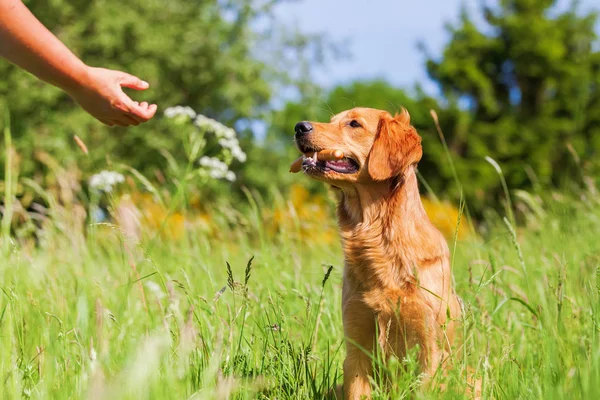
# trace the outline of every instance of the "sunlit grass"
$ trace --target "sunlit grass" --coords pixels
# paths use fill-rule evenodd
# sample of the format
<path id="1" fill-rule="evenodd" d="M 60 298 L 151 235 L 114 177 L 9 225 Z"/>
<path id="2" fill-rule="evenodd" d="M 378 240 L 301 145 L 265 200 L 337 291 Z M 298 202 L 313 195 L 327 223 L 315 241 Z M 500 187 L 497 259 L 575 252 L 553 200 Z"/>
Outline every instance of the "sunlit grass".
<path id="1" fill-rule="evenodd" d="M 340 305 L 343 262 L 331 199 L 309 194 L 301 185 L 291 187 L 288 195 L 275 192 L 273 204 L 267 204 L 254 191 L 246 190 L 248 207 L 239 209 L 229 204 L 204 205 L 185 190 L 193 156 L 183 165 L 175 196 L 164 195 L 142 176 L 130 170 L 125 188 L 101 199 L 114 219 L 95 223 L 91 217 L 100 199 L 91 196 L 87 211 L 78 197 L 75 172 L 63 170 L 56 160 L 44 159 L 56 178 L 57 187 L 46 190 L 27 178 L 14 183 L 11 167 L 7 167 L 5 198 L 5 215 L 11 215 L 12 188 L 18 183 L 34 191 L 49 207 L 44 213 L 25 212 L 19 201 L 14 203 L 18 221 L 4 217 L 0 271 L 0 370 L 2 398 L 184 399 L 315 399 L 326 398 L 342 381 L 342 363 L 345 353 Z M 600 354 L 597 344 L 600 277 L 600 206 L 592 186 L 569 194 L 513 192 L 506 189 L 508 217 L 488 211 L 476 235 L 473 221 L 450 203 L 423 198 L 429 216 L 449 240 L 456 288 L 465 303 L 461 340 L 457 341 L 452 354 L 454 369 L 446 376 L 435 376 L 433 387 L 422 387 L 415 352 L 384 364 L 377 354 L 373 361 L 381 373 L 373 378 L 373 399 L 432 398 L 468 398 L 467 369 L 481 378 L 484 399 L 593 398 L 600 396 Z M 10 130 L 5 130 L 5 139 L 10 146 Z M 149 194 L 138 193 L 144 187 Z"/>
<path id="2" fill-rule="evenodd" d="M 32 249 L 14 247 L 2 256 L 0 279 L 2 286 L 0 302 L 0 370 L 5 398 L 189 398 L 321 398 L 340 381 L 344 350 L 340 308 L 342 260 L 338 244 L 298 238 L 299 234 L 257 234 L 265 226 L 249 225 L 232 229 L 224 227 L 218 240 L 190 230 L 179 240 L 137 241 L 124 238 L 116 226 L 96 225 L 94 237 L 75 238 L 56 229 L 45 232 L 51 239 Z M 596 203 L 545 203 L 545 219 L 513 233 L 500 223 L 485 240 L 458 241 L 453 268 L 458 292 L 466 304 L 465 328 L 466 344 L 454 351 L 467 356 L 467 364 L 483 376 L 485 398 L 594 398 L 598 395 L 599 359 L 597 344 L 598 292 L 600 209 Z M 417 375 L 404 372 L 390 387 L 374 382 L 376 398 L 399 398 L 410 395 L 407 387 L 418 387 Z M 417 390 L 417 396 L 449 398 L 465 393 L 464 364 L 457 360 L 457 370 L 446 378 L 447 392 Z M 412 371 L 415 359 L 408 358 L 388 368 Z M 331 275 L 324 283 L 324 278 L 331 264 Z M 254 256 L 250 270 L 247 261 Z M 478 252 L 483 259 L 472 258 Z M 225 262 L 231 265 L 230 276 Z"/>

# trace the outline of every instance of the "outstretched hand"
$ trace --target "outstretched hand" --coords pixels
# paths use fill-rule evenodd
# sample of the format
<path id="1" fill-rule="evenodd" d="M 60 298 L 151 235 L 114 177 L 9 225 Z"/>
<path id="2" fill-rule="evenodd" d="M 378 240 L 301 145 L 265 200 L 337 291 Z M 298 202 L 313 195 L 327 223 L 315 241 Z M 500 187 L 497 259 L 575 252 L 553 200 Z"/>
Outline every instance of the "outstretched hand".
<path id="1" fill-rule="evenodd" d="M 122 126 L 137 125 L 152 118 L 158 107 L 145 102 L 139 103 L 134 101 L 122 91 L 122 87 L 145 91 L 150 85 L 136 77 L 123 72 L 100 68 L 89 67 L 80 60 L 39 21 L 20 0 L 0 0 L 0 56 L 23 68 L 39 78 L 68 92 L 87 112 L 100 121 L 110 126 L 117 125 Z"/>
<path id="2" fill-rule="evenodd" d="M 121 126 L 137 125 L 152 118 L 157 110 L 157 105 L 145 102 L 139 103 L 131 99 L 122 89 L 124 87 L 136 90 L 145 90 L 149 88 L 148 83 L 132 75 L 123 72 L 100 68 L 88 67 L 85 78 L 76 86 L 68 92 L 80 105 L 84 110 L 103 123 L 110 126 L 116 125 Z"/>

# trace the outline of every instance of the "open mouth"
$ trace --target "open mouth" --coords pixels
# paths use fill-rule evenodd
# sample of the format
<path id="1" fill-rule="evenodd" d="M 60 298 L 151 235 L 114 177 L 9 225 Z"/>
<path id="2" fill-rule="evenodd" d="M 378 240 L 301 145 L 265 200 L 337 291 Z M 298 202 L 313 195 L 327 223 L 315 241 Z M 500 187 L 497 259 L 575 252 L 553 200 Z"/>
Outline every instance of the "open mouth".
<path id="1" fill-rule="evenodd" d="M 306 153 L 303 155 L 302 168 L 305 172 L 318 171 L 325 173 L 328 172 L 336 172 L 342 174 L 349 174 L 356 173 L 359 169 L 358 163 L 354 160 L 347 157 L 337 160 L 327 160 L 329 161 L 318 160 L 318 152 L 316 151 L 311 153 Z"/>

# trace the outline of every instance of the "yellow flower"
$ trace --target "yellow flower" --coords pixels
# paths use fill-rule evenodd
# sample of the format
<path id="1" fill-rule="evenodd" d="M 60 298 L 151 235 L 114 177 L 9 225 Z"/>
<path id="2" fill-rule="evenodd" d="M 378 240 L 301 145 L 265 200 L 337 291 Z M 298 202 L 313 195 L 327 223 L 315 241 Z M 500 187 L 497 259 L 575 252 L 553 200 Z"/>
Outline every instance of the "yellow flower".
<path id="1" fill-rule="evenodd" d="M 337 240 L 338 236 L 335 221 L 331 214 L 325 198 L 320 195 L 311 195 L 302 185 L 292 185 L 287 201 L 283 204 L 277 205 L 271 215 L 265 212 L 266 219 L 271 221 L 268 227 L 270 233 L 274 235 L 278 233 L 283 232 L 294 237 L 295 239 L 323 244 L 329 244 Z"/>
<path id="2" fill-rule="evenodd" d="M 459 220 L 459 210 L 453 205 L 448 202 L 444 202 L 432 200 L 427 197 L 422 197 L 422 202 L 425 210 L 432 223 L 435 225 L 448 240 L 453 240 Z M 459 224 L 457 239 L 461 240 L 468 236 L 468 230 L 467 221 L 463 213 L 460 218 L 460 226 Z"/>
<path id="3" fill-rule="evenodd" d="M 179 212 L 172 212 L 170 215 L 168 208 L 155 201 L 151 194 L 147 193 L 143 193 L 135 192 L 123 200 L 132 205 L 137 209 L 139 218 L 139 230 L 144 233 L 154 233 L 159 231 L 162 237 L 178 240 L 182 238 L 184 233 L 186 220 L 183 214 Z"/>

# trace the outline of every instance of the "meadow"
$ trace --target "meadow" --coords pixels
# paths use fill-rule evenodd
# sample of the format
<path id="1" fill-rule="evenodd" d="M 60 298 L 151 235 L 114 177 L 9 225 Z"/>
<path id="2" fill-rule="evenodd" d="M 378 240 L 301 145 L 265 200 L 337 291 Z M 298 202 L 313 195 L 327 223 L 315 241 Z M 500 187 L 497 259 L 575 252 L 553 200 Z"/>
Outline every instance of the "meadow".
<path id="1" fill-rule="evenodd" d="M 227 205 L 214 207 L 201 223 L 189 223 L 191 210 L 163 213 L 152 207 L 151 211 L 160 220 L 134 237 L 113 221 L 90 223 L 81 205 L 63 200 L 77 197 L 72 185 L 64 184 L 57 193 L 39 191 L 47 197 L 48 211 L 34 241 L 9 239 L 10 225 L 3 224 L 3 245 L 0 264 L 0 369 L 2 398 L 105 399 L 321 399 L 342 380 L 343 338 L 340 307 L 343 260 L 336 234 L 332 200 L 312 197 L 297 187 L 289 196 L 277 195 L 273 208 L 249 191 L 249 207 L 240 211 Z M 591 185 L 564 193 L 553 191 L 508 191 L 505 213 L 488 211 L 484 220 L 472 225 L 459 207 L 443 230 L 448 238 L 457 290 L 466 305 L 461 331 L 465 340 L 454 347 L 455 369 L 447 376 L 434 378 L 448 389 L 422 387 L 414 354 L 382 366 L 395 377 L 389 386 L 382 377 L 374 378 L 375 399 L 429 398 L 467 398 L 466 369 L 470 366 L 481 379 L 484 399 L 522 399 L 599 398 L 600 358 L 598 347 L 600 244 L 600 204 L 595 186 Z M 438 200 L 424 190 L 424 199 L 434 222 Z M 6 182 L 16 179 L 8 174 Z"/>
<path id="2" fill-rule="evenodd" d="M 360 105 L 396 112 L 406 106 L 423 141 L 424 154 L 419 164 L 422 198 L 428 215 L 448 239 L 456 290 L 465 303 L 460 337 L 452 351 L 453 370 L 426 386 L 418 371 L 415 353 L 383 364 L 377 353 L 372 362 L 382 373 L 373 377 L 374 399 L 469 399 L 468 370 L 480 379 L 483 399 L 600 399 L 600 351 L 598 343 L 600 308 L 600 163 L 600 62 L 598 16 L 590 1 L 523 0 L 472 2 L 447 20 L 444 44 L 412 36 L 411 22 L 433 35 L 432 15 L 443 9 L 435 6 L 413 21 L 410 16 L 421 4 L 408 5 L 392 16 L 392 0 L 376 5 L 404 31 L 388 30 L 380 19 L 338 17 L 333 20 L 372 50 L 348 60 L 352 46 L 298 15 L 283 19 L 285 0 L 186 1 L 118 1 L 27 0 L 26 5 L 86 64 L 128 71 L 151 83 L 149 92 L 131 94 L 135 100 L 159 104 L 159 113 L 145 124 L 125 129 L 104 127 L 88 115 L 68 95 L 8 63 L 0 62 L 0 215 L 0 399 L 324 399 L 343 379 L 344 343 L 340 308 L 343 261 L 335 220 L 335 203 L 321 185 L 287 171 L 297 152 L 291 140 L 297 121 L 326 121 L 335 113 Z M 409 66 L 420 62 L 427 79 L 400 88 Z M 393 65 L 392 73 L 373 80 L 358 60 L 376 66 Z M 396 41 L 419 43 L 419 60 L 399 50 Z M 340 81 L 335 67 L 353 70 L 352 79 Z"/>

